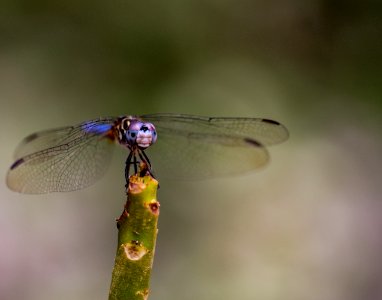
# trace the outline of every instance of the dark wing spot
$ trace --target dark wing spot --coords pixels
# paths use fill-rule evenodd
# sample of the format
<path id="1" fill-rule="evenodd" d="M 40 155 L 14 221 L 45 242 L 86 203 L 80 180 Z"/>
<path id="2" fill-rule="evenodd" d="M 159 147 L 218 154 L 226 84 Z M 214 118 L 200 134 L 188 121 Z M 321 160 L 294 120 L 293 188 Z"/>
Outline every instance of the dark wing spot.
<path id="1" fill-rule="evenodd" d="M 263 147 L 263 145 L 255 140 L 248 138 L 243 139 L 246 140 L 244 141 L 254 146 L 259 147 Z"/>
<path id="2" fill-rule="evenodd" d="M 12 170 L 16 168 L 18 166 L 24 162 L 24 159 L 22 158 L 17 160 L 11 165 L 10 169 Z"/>
<path id="3" fill-rule="evenodd" d="M 26 137 L 25 139 L 25 143 L 28 143 L 32 141 L 38 137 L 38 134 L 34 133 L 35 134 L 32 134 Z"/>
<path id="4" fill-rule="evenodd" d="M 280 125 L 280 123 L 276 121 L 269 119 L 262 119 L 262 121 L 268 123 L 278 125 Z"/>

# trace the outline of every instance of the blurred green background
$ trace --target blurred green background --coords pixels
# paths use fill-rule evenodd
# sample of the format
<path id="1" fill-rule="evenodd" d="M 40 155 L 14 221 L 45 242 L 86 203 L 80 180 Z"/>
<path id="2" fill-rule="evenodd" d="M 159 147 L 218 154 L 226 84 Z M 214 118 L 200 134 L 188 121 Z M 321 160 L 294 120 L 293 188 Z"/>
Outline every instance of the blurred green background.
<path id="1" fill-rule="evenodd" d="M 232 178 L 176 183 L 162 180 L 158 198 L 161 203 L 160 228 L 151 286 L 151 299 L 294 299 L 347 299 L 382 299 L 382 198 L 381 176 L 382 166 L 381 116 L 382 108 L 382 6 L 380 1 L 298 0 L 281 1 L 217 0 L 195 1 L 34 1 L 2 0 L 0 6 L 0 155 L 1 178 L 0 193 L 0 299 L 107 299 L 117 239 L 115 219 L 120 214 L 125 200 L 123 171 L 125 152 L 119 148 L 107 175 L 95 185 L 82 191 L 34 196 L 13 193 L 5 187 L 5 178 L 15 147 L 23 137 L 35 131 L 77 123 L 100 116 L 162 112 L 171 112 L 215 116 L 247 116 L 272 118 L 285 124 L 292 134 L 288 142 L 270 149 L 273 162 L 263 171 Z"/>

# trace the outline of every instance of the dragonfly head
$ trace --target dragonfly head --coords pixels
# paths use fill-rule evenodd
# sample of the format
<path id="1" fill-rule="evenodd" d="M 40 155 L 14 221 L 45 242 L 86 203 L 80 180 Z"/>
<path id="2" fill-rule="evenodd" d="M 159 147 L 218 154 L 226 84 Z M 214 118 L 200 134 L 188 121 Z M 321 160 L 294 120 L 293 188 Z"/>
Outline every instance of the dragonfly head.
<path id="1" fill-rule="evenodd" d="M 122 143 L 126 143 L 130 147 L 138 146 L 138 148 L 143 150 L 147 148 L 151 145 L 157 141 L 157 135 L 156 130 L 153 124 L 147 122 L 143 122 L 139 120 L 129 120 L 122 123 L 121 134 L 119 138 Z"/>

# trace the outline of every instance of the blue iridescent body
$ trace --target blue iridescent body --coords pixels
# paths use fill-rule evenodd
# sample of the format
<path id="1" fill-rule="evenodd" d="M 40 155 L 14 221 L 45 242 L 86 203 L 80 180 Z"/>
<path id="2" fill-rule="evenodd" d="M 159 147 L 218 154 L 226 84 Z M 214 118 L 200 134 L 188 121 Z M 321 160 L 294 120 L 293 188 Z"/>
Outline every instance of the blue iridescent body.
<path id="1" fill-rule="evenodd" d="M 282 142 L 288 138 L 288 131 L 284 126 L 273 120 L 257 118 L 211 118 L 187 115 L 165 114 L 154 114 L 137 117 L 129 116 L 103 118 L 87 121 L 77 125 L 58 128 L 35 133 L 25 138 L 16 150 L 15 159 L 7 175 L 7 185 L 13 190 L 25 193 L 40 193 L 70 191 L 80 189 L 92 184 L 104 174 L 109 163 L 115 142 L 128 150 L 125 171 L 127 181 L 131 165 L 137 173 L 137 164 L 142 161 L 148 166 L 148 172 L 174 178 L 206 178 L 220 176 L 227 176 L 244 173 L 264 166 L 270 160 L 266 146 Z M 149 158 L 155 163 L 152 168 Z"/>

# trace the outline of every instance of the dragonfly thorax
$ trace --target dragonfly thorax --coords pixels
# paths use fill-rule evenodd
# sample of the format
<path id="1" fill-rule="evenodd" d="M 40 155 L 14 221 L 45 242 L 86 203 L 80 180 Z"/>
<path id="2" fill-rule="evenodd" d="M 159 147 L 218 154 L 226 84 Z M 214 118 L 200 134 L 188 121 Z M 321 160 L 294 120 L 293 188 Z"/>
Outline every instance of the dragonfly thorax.
<path id="1" fill-rule="evenodd" d="M 132 150 L 138 148 L 143 150 L 147 148 L 151 145 L 156 142 L 157 138 L 156 130 L 153 124 L 148 122 L 143 122 L 137 119 L 134 119 L 130 117 L 126 117 L 119 120 L 119 124 L 117 124 L 116 128 L 116 133 L 119 143 L 127 147 Z"/>

